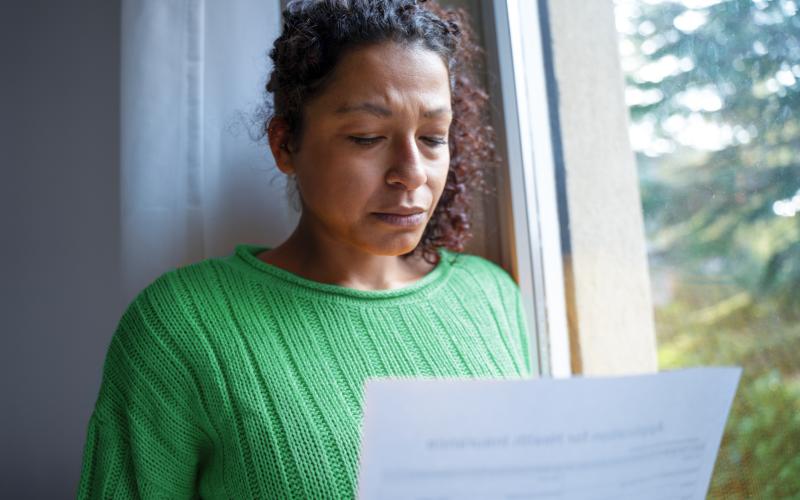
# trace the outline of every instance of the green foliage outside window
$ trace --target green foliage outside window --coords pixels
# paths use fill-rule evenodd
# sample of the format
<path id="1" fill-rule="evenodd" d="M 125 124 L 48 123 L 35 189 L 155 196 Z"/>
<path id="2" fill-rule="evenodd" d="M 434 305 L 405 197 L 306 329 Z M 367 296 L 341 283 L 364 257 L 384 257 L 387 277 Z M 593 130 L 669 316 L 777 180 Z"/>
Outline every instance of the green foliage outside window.
<path id="1" fill-rule="evenodd" d="M 701 365 L 740 365 L 745 368 L 713 477 L 710 498 L 800 498 L 800 115 L 800 6 L 792 0 L 617 0 L 617 14 L 634 146 L 637 156 L 654 291 L 661 369 Z"/>

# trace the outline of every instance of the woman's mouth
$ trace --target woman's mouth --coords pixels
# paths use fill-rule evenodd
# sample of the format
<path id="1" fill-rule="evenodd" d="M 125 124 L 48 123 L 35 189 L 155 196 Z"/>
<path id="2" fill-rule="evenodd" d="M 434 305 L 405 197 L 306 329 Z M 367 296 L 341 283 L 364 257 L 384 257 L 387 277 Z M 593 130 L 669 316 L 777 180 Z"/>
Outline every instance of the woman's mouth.
<path id="1" fill-rule="evenodd" d="M 388 224 L 397 226 L 408 227 L 415 227 L 425 222 L 426 216 L 426 212 L 421 212 L 410 214 L 376 213 L 378 212 L 372 214 L 380 220 Z"/>

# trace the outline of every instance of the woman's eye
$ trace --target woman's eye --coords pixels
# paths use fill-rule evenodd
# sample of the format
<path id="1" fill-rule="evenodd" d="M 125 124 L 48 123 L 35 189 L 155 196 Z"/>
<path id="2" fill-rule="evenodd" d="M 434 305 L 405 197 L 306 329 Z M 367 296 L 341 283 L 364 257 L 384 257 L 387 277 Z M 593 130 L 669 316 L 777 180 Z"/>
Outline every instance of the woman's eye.
<path id="1" fill-rule="evenodd" d="M 374 144 L 382 138 L 379 136 L 373 137 L 369 137 L 349 136 L 348 139 L 355 143 L 359 145 L 370 145 Z"/>
<path id="2" fill-rule="evenodd" d="M 375 144 L 383 138 L 382 136 L 369 137 L 359 136 L 348 136 L 348 139 L 358 145 L 367 146 Z M 447 144 L 447 138 L 443 137 L 435 137 L 429 136 L 420 138 L 431 146 L 436 147 L 442 146 Z"/>
<path id="3" fill-rule="evenodd" d="M 442 146 L 447 144 L 447 139 L 443 137 L 423 137 L 423 140 L 428 143 L 432 146 L 435 147 Z"/>

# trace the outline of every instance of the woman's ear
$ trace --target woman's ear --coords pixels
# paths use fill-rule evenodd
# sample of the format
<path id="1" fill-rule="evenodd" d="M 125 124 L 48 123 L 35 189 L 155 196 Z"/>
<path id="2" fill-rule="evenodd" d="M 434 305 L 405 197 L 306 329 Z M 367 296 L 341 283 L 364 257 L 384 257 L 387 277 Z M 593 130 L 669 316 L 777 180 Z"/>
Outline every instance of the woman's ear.
<path id="1" fill-rule="evenodd" d="M 283 173 L 289 175 L 294 173 L 294 168 L 292 160 L 292 155 L 289 148 L 291 136 L 288 125 L 285 119 L 281 118 L 271 118 L 268 128 L 268 135 L 269 145 L 278 168 Z"/>

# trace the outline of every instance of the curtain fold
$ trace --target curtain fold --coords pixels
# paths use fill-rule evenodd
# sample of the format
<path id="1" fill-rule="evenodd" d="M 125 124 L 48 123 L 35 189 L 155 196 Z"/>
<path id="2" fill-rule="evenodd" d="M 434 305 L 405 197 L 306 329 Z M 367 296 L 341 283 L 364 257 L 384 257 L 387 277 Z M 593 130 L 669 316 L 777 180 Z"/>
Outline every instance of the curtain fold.
<path id="1" fill-rule="evenodd" d="M 207 1 L 203 0 L 122 0 L 121 83 L 121 239 L 124 295 L 129 299 L 161 273 L 207 257 L 228 254 L 236 243 L 247 242 L 275 245 L 285 238 L 294 226 L 297 214 L 290 210 L 284 196 L 285 182 L 275 167 L 268 147 L 254 137 L 260 129 L 256 111 L 263 100 L 263 88 L 270 68 L 267 54 L 280 28 L 279 0 L 266 1 L 246 0 Z"/>

